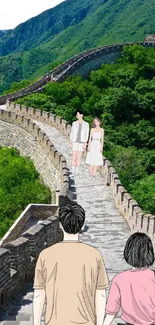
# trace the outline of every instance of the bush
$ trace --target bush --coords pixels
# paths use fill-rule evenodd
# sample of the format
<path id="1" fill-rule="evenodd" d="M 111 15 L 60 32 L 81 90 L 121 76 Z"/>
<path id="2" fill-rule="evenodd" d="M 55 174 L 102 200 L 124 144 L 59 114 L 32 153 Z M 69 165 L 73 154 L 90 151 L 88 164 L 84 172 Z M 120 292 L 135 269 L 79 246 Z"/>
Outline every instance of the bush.
<path id="1" fill-rule="evenodd" d="M 131 147 L 125 148 L 121 146 L 116 146 L 112 145 L 111 149 L 110 147 L 110 152 L 106 152 L 109 159 L 113 162 L 113 165 L 116 169 L 119 175 L 120 179 L 122 183 L 126 188 L 129 192 L 132 184 L 133 184 L 138 180 L 142 179 L 143 178 L 147 175 L 145 166 L 142 158 L 138 153 L 136 149 L 137 148 Z"/>
<path id="2" fill-rule="evenodd" d="M 134 198 L 135 196 L 137 201 L 138 202 L 142 209 L 144 209 L 145 213 L 148 213 L 155 214 L 155 174 L 153 174 L 135 182 L 135 184 L 133 184 L 130 190 L 131 196 L 132 194 Z"/>
<path id="3" fill-rule="evenodd" d="M 18 151 L 16 149 L 0 148 L 0 221 L 1 225 L 0 230 L 0 238 L 5 234 L 16 219 L 26 207 L 30 203 L 51 203 L 51 194 L 49 189 L 42 184 L 39 179 L 39 174 L 35 169 L 32 162 L 29 158 L 23 157 L 20 156 Z"/>

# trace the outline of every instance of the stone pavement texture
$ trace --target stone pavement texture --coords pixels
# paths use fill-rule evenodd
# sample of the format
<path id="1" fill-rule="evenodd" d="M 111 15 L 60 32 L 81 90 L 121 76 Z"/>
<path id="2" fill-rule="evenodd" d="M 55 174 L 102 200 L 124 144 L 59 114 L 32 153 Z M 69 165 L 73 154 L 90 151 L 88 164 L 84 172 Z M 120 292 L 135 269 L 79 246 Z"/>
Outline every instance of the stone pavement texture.
<path id="1" fill-rule="evenodd" d="M 75 185 L 72 186 L 73 191 L 76 191 L 77 201 L 86 211 L 86 231 L 80 235 L 80 240 L 99 249 L 103 256 L 110 281 L 117 273 L 128 268 L 128 267 L 123 259 L 123 249 L 126 241 L 130 234 L 129 228 L 125 221 L 115 206 L 112 194 L 111 188 L 106 186 L 104 178 L 99 172 L 94 180 L 89 180 L 89 174 L 88 167 L 85 163 L 85 159 L 83 157 L 82 161 L 79 176 L 75 178 Z M 33 294 L 33 289 L 31 285 L 24 295 L 18 298 L 18 302 L 11 306 L 10 307 L 1 324 L 2 325 L 33 325 L 33 312 L 32 308 Z M 69 148 L 67 139 L 55 128 L 37 121 L 35 121 L 47 134 L 59 152 L 63 154 L 67 161 L 68 167 L 71 168 L 71 149 Z M 119 322 L 124 323 L 117 317 L 112 324 L 116 325 Z M 42 325 L 44 324 L 44 316 L 41 324 Z"/>

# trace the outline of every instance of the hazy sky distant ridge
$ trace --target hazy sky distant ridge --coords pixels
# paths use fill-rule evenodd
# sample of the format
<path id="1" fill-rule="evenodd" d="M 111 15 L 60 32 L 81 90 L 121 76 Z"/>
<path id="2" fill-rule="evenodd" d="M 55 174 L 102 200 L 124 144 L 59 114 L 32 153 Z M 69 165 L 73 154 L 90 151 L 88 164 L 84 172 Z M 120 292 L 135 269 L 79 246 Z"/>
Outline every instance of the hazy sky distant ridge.
<path id="1" fill-rule="evenodd" d="M 41 1 L 35 0 L 6 0 L 2 1 L 0 5 L 0 30 L 5 30 L 14 28 L 21 23 L 43 12 L 44 11 L 53 7 L 65 0 L 45 0 Z"/>

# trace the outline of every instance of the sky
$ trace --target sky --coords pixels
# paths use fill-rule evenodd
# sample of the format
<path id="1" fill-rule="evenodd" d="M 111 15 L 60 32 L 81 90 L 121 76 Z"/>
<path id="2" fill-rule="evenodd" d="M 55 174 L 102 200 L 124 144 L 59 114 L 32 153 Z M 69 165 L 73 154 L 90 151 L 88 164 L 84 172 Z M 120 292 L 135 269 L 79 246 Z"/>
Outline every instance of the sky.
<path id="1" fill-rule="evenodd" d="M 1 0 L 0 7 L 0 30 L 12 29 L 14 28 L 21 23 L 41 13 L 46 10 L 52 8 L 64 0 Z"/>

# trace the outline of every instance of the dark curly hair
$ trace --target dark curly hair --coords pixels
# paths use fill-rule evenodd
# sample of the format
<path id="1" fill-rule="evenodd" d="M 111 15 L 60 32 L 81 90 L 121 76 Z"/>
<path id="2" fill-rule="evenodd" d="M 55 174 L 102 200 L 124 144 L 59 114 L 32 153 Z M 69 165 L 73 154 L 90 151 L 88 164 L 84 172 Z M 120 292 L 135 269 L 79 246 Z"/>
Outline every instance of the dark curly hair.
<path id="1" fill-rule="evenodd" d="M 75 234 L 79 233 L 85 221 L 85 212 L 83 208 L 79 205 L 75 203 L 76 204 L 68 204 L 64 206 L 60 207 L 59 212 L 59 220 L 65 232 L 69 234 Z"/>

